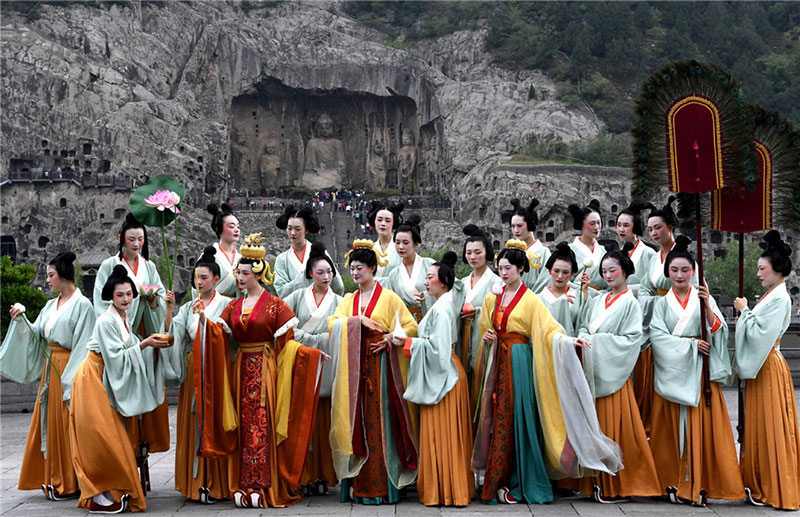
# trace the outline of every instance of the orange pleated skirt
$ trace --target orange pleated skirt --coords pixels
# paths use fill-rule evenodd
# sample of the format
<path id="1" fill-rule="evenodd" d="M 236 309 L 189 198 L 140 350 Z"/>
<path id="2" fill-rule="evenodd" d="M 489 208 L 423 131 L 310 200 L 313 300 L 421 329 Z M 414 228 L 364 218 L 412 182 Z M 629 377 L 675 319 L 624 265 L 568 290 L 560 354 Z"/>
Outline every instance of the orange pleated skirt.
<path id="1" fill-rule="evenodd" d="M 125 494 L 130 494 L 129 509 L 134 512 L 146 510 L 146 503 L 140 482 L 134 452 L 126 430 L 123 417 L 112 408 L 103 384 L 104 363 L 100 354 L 90 351 L 78 370 L 73 383 L 69 416 L 72 457 L 81 494 L 78 505 L 87 509 L 92 497 L 108 490 L 116 502 Z"/>
<path id="2" fill-rule="evenodd" d="M 640 496 L 644 497 L 661 495 L 655 464 L 634 397 L 633 383 L 630 377 L 620 390 L 608 396 L 596 399 L 597 416 L 603 433 L 617 443 L 621 448 L 624 467 L 615 477 L 602 472 L 595 476 L 589 476 L 576 480 L 570 480 L 564 483 L 572 482 L 576 485 L 575 489 L 588 496 L 592 495 L 593 485 L 598 485 L 604 498 Z"/>
<path id="3" fill-rule="evenodd" d="M 633 371 L 633 390 L 641 418 L 646 434 L 649 435 L 651 430 L 652 410 L 654 391 L 654 364 L 652 347 L 649 347 L 641 352 Z"/>
<path id="4" fill-rule="evenodd" d="M 194 474 L 194 464 L 197 445 L 195 441 L 196 433 L 196 413 L 192 406 L 192 400 L 195 393 L 193 354 L 189 353 L 187 359 L 187 374 L 184 382 L 181 386 L 179 394 L 177 413 L 177 427 L 175 465 L 175 490 L 179 491 L 183 496 L 195 500 L 200 500 L 199 488 L 204 487 L 208 488 L 210 497 L 217 499 L 226 499 L 230 497 L 227 482 L 227 459 L 223 458 L 217 459 L 197 458 L 198 465 L 196 478 Z"/>
<path id="5" fill-rule="evenodd" d="M 687 433 L 682 458 L 680 452 L 680 405 L 670 402 L 655 394 L 653 404 L 653 418 L 650 444 L 662 492 L 671 485 L 678 488 L 677 496 L 698 503 L 701 490 L 705 491 L 708 498 L 736 500 L 745 498 L 730 422 L 723 395 L 718 383 L 711 381 L 712 405 L 707 407 L 702 394 L 698 407 L 687 407 Z"/>
<path id="6" fill-rule="evenodd" d="M 420 405 L 420 417 L 419 466 L 417 488 L 420 502 L 427 506 L 468 506 L 475 494 L 474 476 L 471 468 L 472 442 L 472 429 L 469 411 L 469 392 L 466 373 L 457 355 L 453 351 L 452 360 L 459 373 L 458 381 L 452 390 L 436 405 Z"/>
<path id="7" fill-rule="evenodd" d="M 62 495 L 72 494 L 78 491 L 78 483 L 72 463 L 72 455 L 69 436 L 69 407 L 62 401 L 63 393 L 60 377 L 49 363 L 45 363 L 45 370 L 49 368 L 49 385 L 47 397 L 46 433 L 47 449 L 46 458 L 41 449 L 41 405 L 39 400 L 45 377 L 43 372 L 27 438 L 20 473 L 19 490 L 41 489 L 42 484 L 52 485 L 57 494 Z M 50 346 L 51 359 L 61 373 L 63 372 L 70 357 L 70 351 L 63 348 Z"/>
<path id="8" fill-rule="evenodd" d="M 312 431 L 311 443 L 307 454 L 302 476 L 300 482 L 302 486 L 321 480 L 325 481 L 329 487 L 336 486 L 337 480 L 332 460 L 332 453 L 329 436 L 331 423 L 331 397 L 319 398 L 314 424 Z"/>
<path id="9" fill-rule="evenodd" d="M 744 486 L 751 489 L 753 497 L 776 508 L 791 510 L 797 510 L 800 504 L 800 436 L 792 376 L 784 358 L 778 350 L 773 349 L 755 379 L 747 380 L 745 396 L 745 429 L 741 470 Z"/>

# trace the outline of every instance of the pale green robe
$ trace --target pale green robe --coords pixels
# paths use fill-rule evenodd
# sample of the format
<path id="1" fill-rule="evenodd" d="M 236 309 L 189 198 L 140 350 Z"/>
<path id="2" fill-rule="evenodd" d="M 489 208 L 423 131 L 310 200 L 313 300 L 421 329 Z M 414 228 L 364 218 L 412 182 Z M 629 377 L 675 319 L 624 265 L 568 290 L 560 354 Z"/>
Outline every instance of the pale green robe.
<path id="1" fill-rule="evenodd" d="M 558 297 L 554 295 L 548 286 L 539 293 L 537 295 L 548 309 L 555 320 L 562 325 L 567 335 L 571 337 L 576 337 L 577 328 L 581 306 L 585 307 L 587 302 L 581 296 L 581 304 L 578 303 L 578 291 L 572 287 L 568 285 L 566 294 Z M 574 297 L 573 301 L 569 301 L 568 294 Z"/>
<path id="2" fill-rule="evenodd" d="M 736 325 L 735 338 L 735 346 L 736 350 L 734 358 L 736 371 L 740 379 L 755 379 L 767 358 L 773 348 L 778 348 L 777 341 L 785 333 L 789 326 L 791 318 L 792 302 L 784 282 L 782 282 L 760 300 L 752 310 L 747 308 L 742 312 Z"/>
<path id="3" fill-rule="evenodd" d="M 699 303 L 701 302 L 696 289 L 692 286 L 686 308 L 682 308 L 673 290 L 657 299 L 650 325 L 650 337 L 653 349 L 655 368 L 654 388 L 656 393 L 665 399 L 678 404 L 697 407 L 702 389 L 702 370 L 703 356 L 698 353 L 697 336 L 701 336 Z M 709 379 L 714 382 L 727 383 L 731 374 L 731 365 L 727 347 L 728 330 L 723 317 L 712 297 L 711 302 L 713 311 L 722 324 L 713 334 L 709 328 L 708 340 L 711 345 L 709 360 Z"/>
<path id="4" fill-rule="evenodd" d="M 275 276 L 273 285 L 278 296 L 283 299 L 293 292 L 302 289 L 311 285 L 312 281 L 305 277 L 306 264 L 309 257 L 311 246 L 311 242 L 307 241 L 302 256 L 302 262 L 297 256 L 291 248 L 276 257 L 274 270 Z M 332 282 L 330 287 L 337 294 L 342 295 L 344 292 L 344 284 L 338 271 Z"/>
<path id="5" fill-rule="evenodd" d="M 645 244 L 642 240 L 637 238 L 637 242 L 633 250 L 629 253 L 629 257 L 633 263 L 635 272 L 627 278 L 627 285 L 634 295 L 638 297 L 640 286 L 644 279 L 649 274 L 650 268 L 650 263 L 656 255 L 657 252 Z"/>
<path id="6" fill-rule="evenodd" d="M 385 277 L 381 278 L 380 282 L 382 286 L 391 290 L 397 294 L 408 308 L 420 308 L 424 317 L 429 307 L 434 303 L 435 299 L 426 293 L 426 289 L 424 285 L 429 267 L 435 263 L 434 259 L 416 254 L 414 263 L 410 276 L 405 266 L 402 263 L 390 271 Z M 414 297 L 420 293 L 426 294 L 422 303 L 418 302 Z"/>
<path id="7" fill-rule="evenodd" d="M 214 243 L 213 246 L 216 251 L 214 259 L 220 270 L 220 279 L 214 289 L 219 293 L 232 298 L 237 298 L 243 294 L 238 288 L 236 282 L 236 276 L 234 272 L 235 267 L 242 255 L 234 247 L 235 253 L 232 264 L 229 259 L 220 248 L 218 243 Z M 192 297 L 196 299 L 197 293 L 196 288 L 191 288 Z"/>
<path id="8" fill-rule="evenodd" d="M 375 250 L 382 261 L 386 261 L 386 265 L 382 266 L 378 263 L 376 271 L 375 278 L 384 278 L 392 270 L 398 266 L 402 261 L 396 250 L 395 245 L 393 240 L 390 241 L 385 252 L 381 249 L 379 241 L 377 239 L 373 245 L 373 249 Z"/>
<path id="9" fill-rule="evenodd" d="M 530 269 L 522 275 L 522 279 L 526 286 L 535 294 L 541 292 L 551 281 L 549 273 L 545 266 L 551 254 L 550 249 L 545 246 L 541 241 L 537 239 L 527 248 L 527 253 L 529 260 Z"/>
<path id="10" fill-rule="evenodd" d="M 488 267 L 473 287 L 471 281 L 472 273 L 464 278 L 456 281 L 452 291 L 459 312 L 467 302 L 471 304 L 475 311 L 469 328 L 470 342 L 469 356 L 467 359 L 468 371 L 472 371 L 479 347 L 482 342 L 479 323 L 484 299 L 491 291 L 493 287 L 502 288 L 502 280 Z M 459 314 L 458 330 L 460 344 L 465 329 Z M 457 350 L 460 354 L 460 345 Z"/>
<path id="11" fill-rule="evenodd" d="M 606 253 L 606 249 L 596 240 L 592 250 L 582 242 L 579 237 L 576 237 L 569 245 L 575 254 L 578 267 L 578 272 L 574 275 L 572 280 L 576 285 L 580 285 L 580 277 L 581 273 L 584 269 L 584 261 L 591 257 L 593 261 L 593 266 L 584 271 L 590 276 L 590 294 L 593 295 L 592 290 L 600 290 L 607 289 L 608 285 L 602 277 L 600 264 L 603 257 Z"/>
<path id="12" fill-rule="evenodd" d="M 606 303 L 612 293 L 605 293 L 590 300 L 581 318 L 581 322 L 577 337 L 582 338 L 590 343 L 592 347 L 583 349 L 584 368 L 587 374 L 587 378 L 594 387 L 595 397 L 604 397 L 619 391 L 630 377 L 639 355 L 642 330 L 642 313 L 638 302 L 631 291 L 627 290 L 607 308 Z"/>
<path id="13" fill-rule="evenodd" d="M 158 285 L 158 304 L 156 309 L 151 309 L 140 295 L 134 298 L 127 312 L 128 327 L 138 333 L 139 324 L 143 321 L 146 335 L 137 336 L 142 339 L 152 334 L 164 332 L 164 322 L 166 314 L 165 289 L 154 263 L 139 256 L 138 274 L 135 275 L 124 259 L 120 259 L 117 254 L 103 261 L 98 271 L 95 281 L 93 299 L 95 313 L 98 318 L 111 306 L 111 301 L 102 301 L 102 293 L 103 287 L 116 265 L 121 265 L 126 268 L 128 275 L 134 282 L 138 291 L 139 287 L 143 285 Z"/>
<path id="14" fill-rule="evenodd" d="M 111 406 L 124 417 L 135 416 L 152 411 L 164 401 L 166 364 L 172 372 L 180 370 L 169 363 L 170 355 L 165 349 L 157 350 L 150 346 L 141 351 L 139 337 L 127 330 L 123 319 L 112 305 L 98 318 L 92 336 L 87 345 L 87 350 L 99 353 L 104 361 L 103 383 Z M 159 362 L 153 361 L 155 354 L 160 354 Z"/>
<path id="15" fill-rule="evenodd" d="M 293 292 L 284 300 L 295 314 L 298 320 L 298 324 L 294 329 L 294 340 L 306 346 L 318 349 L 331 356 L 331 360 L 323 362 L 320 383 L 320 397 L 326 398 L 330 397 L 338 360 L 339 343 L 331 343 L 329 339 L 328 324 L 328 318 L 333 315 L 342 297 L 335 293 L 330 288 L 318 306 L 314 300 L 313 284 L 307 288 Z"/>
<path id="16" fill-rule="evenodd" d="M 193 344 L 199 328 L 199 315 L 191 312 L 194 299 L 182 305 L 173 319 L 169 333 L 174 336 L 174 345 L 163 352 L 170 357 L 170 365 L 174 365 L 174 380 L 179 384 L 184 382 L 186 376 L 194 373 L 186 371 L 188 354 L 192 352 Z M 215 321 L 220 315 L 231 299 L 217 293 L 203 310 L 209 321 Z M 192 406 L 194 410 L 195 403 L 193 394 Z M 199 354 L 194 360 L 203 356 Z"/>
<path id="17" fill-rule="evenodd" d="M 459 340 L 456 326 L 458 319 L 457 305 L 452 292 L 447 292 L 437 299 L 420 323 L 418 329 L 418 337 L 411 338 L 411 356 L 408 371 L 408 380 L 404 398 L 412 403 L 431 405 L 439 403 L 458 381 L 459 374 L 452 355 L 453 345 Z"/>

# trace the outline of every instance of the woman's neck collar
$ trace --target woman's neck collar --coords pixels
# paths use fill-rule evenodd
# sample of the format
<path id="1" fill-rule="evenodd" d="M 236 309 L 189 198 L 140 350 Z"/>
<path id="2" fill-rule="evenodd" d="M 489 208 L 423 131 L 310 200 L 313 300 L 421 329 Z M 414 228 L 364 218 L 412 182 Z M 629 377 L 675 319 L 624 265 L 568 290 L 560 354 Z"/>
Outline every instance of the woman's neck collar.
<path id="1" fill-rule="evenodd" d="M 563 288 L 559 288 L 554 284 L 550 286 L 550 288 L 551 292 L 557 297 L 559 297 L 565 294 L 566 294 L 569 289 L 569 285 L 565 284 Z"/>
<path id="2" fill-rule="evenodd" d="M 520 277 L 512 283 L 506 284 L 507 288 L 507 292 L 511 292 L 515 291 L 521 287 L 522 281 L 521 277 Z"/>
<path id="3" fill-rule="evenodd" d="M 675 293 L 677 295 L 682 298 L 686 298 L 684 297 L 689 293 L 691 289 L 691 285 L 687 285 L 687 286 L 683 288 L 679 288 L 673 285 L 672 289 Z"/>
<path id="4" fill-rule="evenodd" d="M 415 251 L 409 255 L 411 256 L 406 257 L 404 256 L 402 260 L 404 266 L 413 266 L 415 262 L 416 258 L 416 251 Z"/>
<path id="5" fill-rule="evenodd" d="M 213 299 L 216 293 L 215 289 L 213 288 L 209 290 L 211 291 L 205 293 L 201 292 L 200 296 L 203 301 L 204 302 L 208 302 L 212 299 Z"/>
<path id="6" fill-rule="evenodd" d="M 294 241 L 291 242 L 291 246 L 294 251 L 297 252 L 301 252 L 305 250 L 306 244 L 307 241 L 305 239 L 300 242 L 299 246 L 301 246 L 299 248 L 295 247 L 296 245 Z"/>
<path id="7" fill-rule="evenodd" d="M 534 235 L 533 232 L 529 232 L 527 237 L 522 240 L 526 243 L 528 247 L 533 244 L 536 240 Z"/>
<path id="8" fill-rule="evenodd" d="M 313 284 L 313 289 L 315 294 L 323 295 L 327 293 L 329 286 L 327 285 L 319 285 L 316 283 Z"/>
<path id="9" fill-rule="evenodd" d="M 365 282 L 359 285 L 359 290 L 363 293 L 365 293 L 370 291 L 375 288 L 376 281 L 374 278 L 369 281 L 365 281 Z"/>
<path id="10" fill-rule="evenodd" d="M 472 276 L 475 281 L 479 280 L 488 269 L 488 264 L 485 263 L 481 266 L 479 266 L 475 268 L 473 268 L 472 272 Z"/>
<path id="11" fill-rule="evenodd" d="M 380 247 L 386 249 L 384 248 L 388 247 L 392 239 L 392 234 L 390 233 L 384 234 L 386 235 L 380 234 L 378 236 L 378 240 Z"/>
<path id="12" fill-rule="evenodd" d="M 253 297 L 258 298 L 264 290 L 261 286 L 257 284 L 255 287 L 247 289 L 247 296 L 249 297 Z"/>
<path id="13" fill-rule="evenodd" d="M 596 242 L 596 238 L 592 235 L 590 235 L 582 234 L 579 238 L 582 243 L 589 248 L 593 248 Z"/>
<path id="14" fill-rule="evenodd" d="M 225 252 L 230 253 L 235 252 L 235 242 L 237 241 L 232 241 L 228 242 L 221 239 L 220 240 L 218 244 L 220 249 Z"/>
<path id="15" fill-rule="evenodd" d="M 73 283 L 66 281 L 62 281 L 62 287 L 59 292 L 59 296 L 62 301 L 70 298 L 75 291 L 77 289 Z"/>
<path id="16" fill-rule="evenodd" d="M 611 292 L 611 296 L 613 297 L 618 295 L 622 293 L 628 289 L 626 284 L 624 282 L 620 287 L 614 288 L 612 288 Z"/>
<path id="17" fill-rule="evenodd" d="M 139 257 L 139 253 L 137 252 L 133 252 L 126 249 L 123 252 L 123 258 L 127 261 L 131 263 L 131 265 L 135 267 L 135 262 L 138 258 Z"/>
<path id="18" fill-rule="evenodd" d="M 661 245 L 661 251 L 663 255 L 665 255 L 671 251 L 674 246 L 675 242 L 674 236 L 670 235 L 670 238 L 665 243 Z"/>

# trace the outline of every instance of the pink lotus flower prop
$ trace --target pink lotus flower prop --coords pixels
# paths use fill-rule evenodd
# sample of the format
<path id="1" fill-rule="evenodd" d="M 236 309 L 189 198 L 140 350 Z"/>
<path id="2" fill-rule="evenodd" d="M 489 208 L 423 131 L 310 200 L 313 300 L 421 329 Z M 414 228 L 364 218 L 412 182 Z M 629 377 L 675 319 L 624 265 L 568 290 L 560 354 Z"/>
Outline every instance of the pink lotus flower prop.
<path id="1" fill-rule="evenodd" d="M 139 287 L 139 294 L 143 297 L 148 298 L 157 294 L 160 286 L 151 284 L 144 284 Z"/>
<path id="2" fill-rule="evenodd" d="M 156 193 L 151 195 L 144 199 L 145 205 L 152 208 L 155 208 L 159 211 L 169 210 L 175 214 L 179 214 L 181 209 L 177 208 L 181 201 L 181 197 L 177 193 L 166 190 L 158 190 Z"/>

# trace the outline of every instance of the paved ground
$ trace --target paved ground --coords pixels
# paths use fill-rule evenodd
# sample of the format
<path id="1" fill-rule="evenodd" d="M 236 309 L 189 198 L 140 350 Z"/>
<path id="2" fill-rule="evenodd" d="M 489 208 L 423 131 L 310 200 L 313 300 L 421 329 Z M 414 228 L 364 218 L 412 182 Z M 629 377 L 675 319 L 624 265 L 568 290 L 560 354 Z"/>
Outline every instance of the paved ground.
<path id="1" fill-rule="evenodd" d="M 294 506 L 284 509 L 236 509 L 231 502 L 222 502 L 209 506 L 188 502 L 173 490 L 174 444 L 170 452 L 151 455 L 151 479 L 153 491 L 148 494 L 148 514 L 162 516 L 193 514 L 219 516 L 327 515 L 386 516 L 398 515 L 406 517 L 448 515 L 475 516 L 496 513 L 518 516 L 633 516 L 642 517 L 649 516 L 664 517 L 689 514 L 716 515 L 727 517 L 774 514 L 774 509 L 756 508 L 742 502 L 713 501 L 707 508 L 673 505 L 661 500 L 642 499 L 622 504 L 601 505 L 581 497 L 564 498 L 550 505 L 508 505 L 488 506 L 475 502 L 466 508 L 426 508 L 410 497 L 396 505 L 373 507 L 338 503 L 338 491 L 327 496 L 306 498 Z M 76 501 L 48 502 L 39 491 L 20 491 L 16 489 L 25 441 L 30 421 L 30 414 L 3 414 L 0 418 L 0 512 L 3 516 L 48 517 L 76 515 L 86 515 L 86 511 L 76 508 Z M 726 390 L 725 394 L 732 423 L 737 417 L 736 390 Z M 174 438 L 175 410 L 174 406 L 170 410 L 170 421 Z M 795 397 L 800 400 L 800 389 Z"/>

